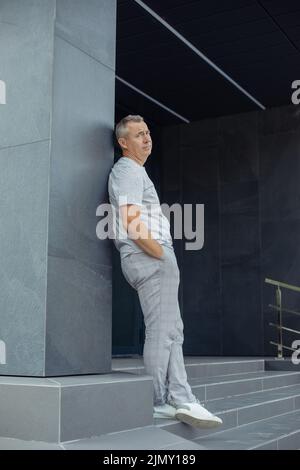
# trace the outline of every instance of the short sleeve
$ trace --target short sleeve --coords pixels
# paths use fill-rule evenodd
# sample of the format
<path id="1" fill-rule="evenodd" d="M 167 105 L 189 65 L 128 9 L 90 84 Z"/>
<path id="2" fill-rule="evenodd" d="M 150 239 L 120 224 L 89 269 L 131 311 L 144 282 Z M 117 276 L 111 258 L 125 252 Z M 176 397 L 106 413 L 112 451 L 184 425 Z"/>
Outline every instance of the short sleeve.
<path id="1" fill-rule="evenodd" d="M 128 204 L 132 204 L 142 206 L 143 196 L 143 187 L 144 185 L 142 172 L 138 171 L 133 171 L 132 168 L 119 168 L 118 171 L 114 172 L 111 177 L 111 184 L 114 195 L 115 200 L 118 207 Z"/>

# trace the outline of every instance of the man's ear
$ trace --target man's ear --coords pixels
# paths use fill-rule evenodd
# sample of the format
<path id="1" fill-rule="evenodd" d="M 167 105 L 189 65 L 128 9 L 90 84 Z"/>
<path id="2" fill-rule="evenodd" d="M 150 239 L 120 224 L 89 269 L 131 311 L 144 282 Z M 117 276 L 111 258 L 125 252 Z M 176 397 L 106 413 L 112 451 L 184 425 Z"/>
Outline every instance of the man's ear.
<path id="1" fill-rule="evenodd" d="M 123 149 L 127 149 L 126 140 L 126 139 L 121 137 L 121 138 L 118 139 L 118 142 L 121 148 Z"/>

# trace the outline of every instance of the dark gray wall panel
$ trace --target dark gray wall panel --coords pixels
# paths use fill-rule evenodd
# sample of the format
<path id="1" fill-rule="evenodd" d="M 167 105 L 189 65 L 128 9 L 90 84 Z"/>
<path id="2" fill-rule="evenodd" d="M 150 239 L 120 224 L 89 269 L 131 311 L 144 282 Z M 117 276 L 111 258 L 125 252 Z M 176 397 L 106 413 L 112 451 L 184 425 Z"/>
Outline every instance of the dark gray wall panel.
<path id="1" fill-rule="evenodd" d="M 221 353 L 220 334 L 221 323 L 220 256 L 219 205 L 218 197 L 219 171 L 217 144 L 217 127 L 213 121 L 205 121 L 202 126 L 198 124 L 195 128 L 199 141 L 198 145 L 189 135 L 187 127 L 183 130 L 181 143 L 182 175 L 182 204 L 204 204 L 204 247 L 200 250 L 185 250 L 184 244 L 187 240 L 183 241 L 182 257 L 183 299 L 183 313 L 185 329 L 184 353 L 189 354 L 204 354 L 217 355 Z M 193 226 L 196 224 L 194 208 Z M 193 142 L 191 146 L 187 146 L 189 142 Z M 198 227 L 203 222 L 198 221 Z"/>
<path id="2" fill-rule="evenodd" d="M 218 256 L 214 253 L 218 246 L 218 226 L 212 227 L 209 232 L 211 252 L 203 252 L 205 251 L 185 252 L 183 262 L 180 267 L 182 271 L 183 281 L 183 307 L 182 314 L 184 322 L 185 334 L 184 350 L 185 354 L 198 355 L 219 355 L 222 353 L 220 340 L 221 338 L 221 308 L 220 275 L 218 267 Z"/>
<path id="3" fill-rule="evenodd" d="M 260 266 L 252 265 L 241 261 L 240 265 L 235 264 L 222 267 L 222 309 L 223 313 L 222 332 L 222 341 L 223 345 L 222 354 L 226 356 L 242 356 L 263 355 L 263 327 L 261 310 L 260 285 Z"/>
<path id="4" fill-rule="evenodd" d="M 299 184 L 300 162 L 299 156 L 300 150 L 300 143 L 299 134 L 295 132 L 286 132 L 262 136 L 260 141 L 261 201 L 262 221 L 268 221 L 300 219 L 300 203 Z M 284 230 L 284 224 L 281 229 Z"/>
<path id="5" fill-rule="evenodd" d="M 262 284 L 266 277 L 287 283 L 300 286 L 300 251 L 299 247 L 300 227 L 300 194 L 299 190 L 300 168 L 300 144 L 299 133 L 288 129 L 294 129 L 298 124 L 298 119 L 291 120 L 291 109 L 277 111 L 277 118 L 274 123 L 277 128 L 283 122 L 286 115 L 285 131 L 274 133 L 270 133 L 270 127 L 266 128 L 268 132 L 262 135 L 260 144 L 261 154 L 260 161 L 261 183 L 260 187 L 261 195 L 262 230 Z M 277 314 L 267 306 L 275 303 L 275 288 L 267 285 L 263 284 L 263 301 L 265 330 L 266 334 L 265 349 L 268 354 L 275 353 L 275 347 L 268 344 L 270 340 L 277 341 L 277 334 L 275 329 L 269 326 L 269 322 L 277 321 Z M 283 289 L 282 294 L 283 305 L 287 308 L 300 311 L 300 301 L 298 296 Z M 299 330 L 299 317 L 283 314 L 284 325 Z M 284 333 L 284 343 L 291 348 L 292 339 L 300 339 L 294 334 Z"/>
<path id="6" fill-rule="evenodd" d="M 176 197 L 180 202 L 205 203 L 205 246 L 198 252 L 184 251 L 184 240 L 180 244 L 183 299 L 182 308 L 185 326 L 185 350 L 187 354 L 259 355 L 276 353 L 275 348 L 268 345 L 270 339 L 276 340 L 276 331 L 267 324 L 277 317 L 268 307 L 268 303 L 274 303 L 274 289 L 264 284 L 265 276 L 300 286 L 300 253 L 299 249 L 300 227 L 300 194 L 299 190 L 300 170 L 300 111 L 295 105 L 261 112 L 231 116 L 186 125 L 169 127 L 164 134 L 164 186 L 168 200 L 177 189 Z M 284 291 L 283 297 L 286 307 L 300 311 L 299 298 Z M 286 326 L 300 330 L 298 316 L 284 315 Z M 171 168 L 171 183 L 168 182 L 168 169 L 172 163 L 172 152 L 176 157 L 176 164 L 182 175 Z M 287 346 L 297 337 L 285 332 L 284 336 Z M 174 144 L 171 153 L 167 144 L 173 140 Z"/>
<path id="7" fill-rule="evenodd" d="M 238 183 L 227 185 L 222 185 L 220 193 L 221 197 L 220 201 L 221 211 L 222 243 L 222 265 L 240 264 L 240 262 L 259 260 L 260 254 L 259 225 L 259 211 L 258 182 L 253 181 L 251 182 Z"/>
<path id="8" fill-rule="evenodd" d="M 222 292 L 223 318 L 222 325 L 223 355 L 249 355 L 262 353 L 263 332 L 262 327 L 260 281 L 260 239 L 258 185 L 257 181 L 250 181 L 221 185 L 221 217 L 220 221 L 221 229 Z"/>
<path id="9" fill-rule="evenodd" d="M 224 184 L 235 182 L 240 182 L 252 180 L 257 180 L 259 175 L 258 149 L 257 118 L 257 113 L 249 113 L 242 116 L 229 116 L 224 118 L 220 118 L 220 146 L 219 144 L 220 154 L 219 158 L 220 164 L 220 173 L 221 183 Z"/>

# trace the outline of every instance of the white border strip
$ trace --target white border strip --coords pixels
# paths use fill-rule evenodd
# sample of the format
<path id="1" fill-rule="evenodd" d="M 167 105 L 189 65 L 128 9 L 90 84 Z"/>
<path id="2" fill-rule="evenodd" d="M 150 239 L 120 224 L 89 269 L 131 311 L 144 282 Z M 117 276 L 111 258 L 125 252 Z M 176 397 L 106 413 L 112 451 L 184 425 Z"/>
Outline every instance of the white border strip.
<path id="1" fill-rule="evenodd" d="M 144 92 L 125 80 L 120 77 L 116 75 L 115 78 L 127 86 L 156 104 L 160 107 L 177 117 L 186 123 L 190 123 L 190 121 L 184 117 L 174 111 L 160 102 Z"/>
<path id="2" fill-rule="evenodd" d="M 245 95 L 259 107 L 263 110 L 266 110 L 266 107 L 257 100 L 249 93 L 234 80 L 221 69 L 204 54 L 191 43 L 176 30 L 168 23 L 156 13 L 141 0 L 133 0 L 171 32 L 187 46 L 207 63 L 227 80 L 232 84 L 240 91 Z"/>

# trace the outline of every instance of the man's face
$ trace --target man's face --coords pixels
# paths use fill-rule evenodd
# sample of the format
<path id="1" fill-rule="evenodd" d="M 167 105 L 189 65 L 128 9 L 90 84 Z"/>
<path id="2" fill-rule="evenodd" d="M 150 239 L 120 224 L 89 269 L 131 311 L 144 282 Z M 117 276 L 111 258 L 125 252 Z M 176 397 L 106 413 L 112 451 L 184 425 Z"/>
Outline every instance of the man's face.
<path id="1" fill-rule="evenodd" d="M 152 142 L 149 130 L 145 122 L 127 122 L 127 128 L 128 132 L 126 136 L 119 139 L 119 142 L 122 148 L 125 153 L 143 160 L 147 158 L 151 154 L 152 148 Z"/>

